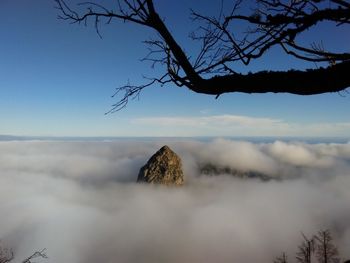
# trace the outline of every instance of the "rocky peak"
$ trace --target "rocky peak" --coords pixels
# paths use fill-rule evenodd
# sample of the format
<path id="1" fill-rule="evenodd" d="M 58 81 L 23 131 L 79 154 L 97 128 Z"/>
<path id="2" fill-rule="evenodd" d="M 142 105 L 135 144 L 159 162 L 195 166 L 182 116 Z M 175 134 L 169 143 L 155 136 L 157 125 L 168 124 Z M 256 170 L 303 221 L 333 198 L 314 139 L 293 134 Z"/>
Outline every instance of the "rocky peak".
<path id="1" fill-rule="evenodd" d="M 184 182 L 184 177 L 182 169 L 182 165 L 180 157 L 167 146 L 165 145 L 152 156 L 149 160 L 140 170 L 137 180 L 137 182 L 142 182 L 155 184 L 172 185 L 182 185 Z"/>

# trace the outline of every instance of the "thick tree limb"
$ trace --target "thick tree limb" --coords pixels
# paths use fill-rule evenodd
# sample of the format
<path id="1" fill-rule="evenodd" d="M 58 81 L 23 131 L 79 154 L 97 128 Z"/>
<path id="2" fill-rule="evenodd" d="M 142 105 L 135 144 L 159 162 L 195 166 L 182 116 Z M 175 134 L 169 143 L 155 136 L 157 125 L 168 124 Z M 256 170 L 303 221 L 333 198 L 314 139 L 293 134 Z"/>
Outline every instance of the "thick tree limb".
<path id="1" fill-rule="evenodd" d="M 194 92 L 215 95 L 232 92 L 257 93 L 265 93 L 269 92 L 276 93 L 289 93 L 301 95 L 312 95 L 333 92 L 338 92 L 350 87 L 350 60 L 326 68 L 322 68 L 303 71 L 298 70 L 282 71 L 267 71 L 245 74 L 234 74 L 230 75 L 213 77 L 212 79 L 203 80 L 202 85 L 197 86 L 192 89 Z"/>

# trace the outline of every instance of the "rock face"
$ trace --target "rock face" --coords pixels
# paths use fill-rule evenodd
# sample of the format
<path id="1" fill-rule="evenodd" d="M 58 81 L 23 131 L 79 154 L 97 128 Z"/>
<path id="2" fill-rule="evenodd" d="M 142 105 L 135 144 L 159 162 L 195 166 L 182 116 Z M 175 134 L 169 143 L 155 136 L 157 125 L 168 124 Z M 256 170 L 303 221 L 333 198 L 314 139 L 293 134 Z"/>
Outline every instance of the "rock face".
<path id="1" fill-rule="evenodd" d="M 180 157 L 167 146 L 165 145 L 153 155 L 145 165 L 140 169 L 138 177 L 136 182 L 142 182 L 147 183 L 169 185 L 174 185 L 178 186 L 184 184 L 184 178 L 181 161 Z"/>

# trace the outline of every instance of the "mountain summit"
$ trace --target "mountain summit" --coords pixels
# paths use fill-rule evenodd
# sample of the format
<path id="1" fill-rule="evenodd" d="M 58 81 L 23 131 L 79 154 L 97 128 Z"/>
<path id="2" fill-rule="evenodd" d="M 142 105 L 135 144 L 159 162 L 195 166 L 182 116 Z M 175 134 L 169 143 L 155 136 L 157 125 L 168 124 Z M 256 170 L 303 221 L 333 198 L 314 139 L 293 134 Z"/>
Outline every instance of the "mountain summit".
<path id="1" fill-rule="evenodd" d="M 138 177 L 136 182 L 142 182 L 154 184 L 173 185 L 178 186 L 184 184 L 184 177 L 182 169 L 182 165 L 180 157 L 167 146 L 165 145 L 153 155 L 145 165 L 140 169 Z"/>

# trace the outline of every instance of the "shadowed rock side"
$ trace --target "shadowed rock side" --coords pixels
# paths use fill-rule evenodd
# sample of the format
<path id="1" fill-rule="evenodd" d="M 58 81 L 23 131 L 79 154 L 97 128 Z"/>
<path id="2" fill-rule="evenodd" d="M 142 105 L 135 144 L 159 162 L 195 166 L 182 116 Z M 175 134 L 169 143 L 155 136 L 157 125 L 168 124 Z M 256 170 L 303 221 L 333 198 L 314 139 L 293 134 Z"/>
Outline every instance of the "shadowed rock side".
<path id="1" fill-rule="evenodd" d="M 182 165 L 180 157 L 167 146 L 163 146 L 160 150 L 158 150 L 140 170 L 137 180 L 137 182 L 142 182 L 147 183 L 169 185 L 177 185 L 175 186 L 183 185 L 184 181 L 184 177 L 182 169 Z"/>
<path id="2" fill-rule="evenodd" d="M 275 177 L 256 171 L 250 170 L 252 171 L 242 171 L 237 169 L 233 169 L 229 167 L 224 167 L 218 166 L 211 164 L 204 164 L 199 166 L 199 170 L 201 175 L 213 176 L 224 175 L 222 174 L 231 175 L 240 178 L 255 178 L 259 179 L 263 181 L 267 181 L 273 179 L 277 179 L 279 178 Z"/>

